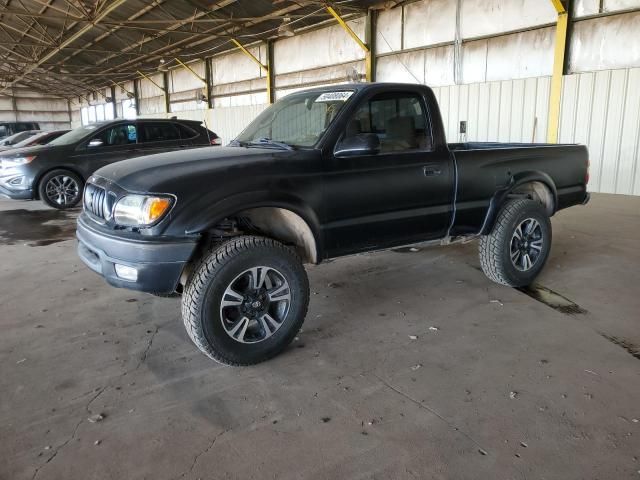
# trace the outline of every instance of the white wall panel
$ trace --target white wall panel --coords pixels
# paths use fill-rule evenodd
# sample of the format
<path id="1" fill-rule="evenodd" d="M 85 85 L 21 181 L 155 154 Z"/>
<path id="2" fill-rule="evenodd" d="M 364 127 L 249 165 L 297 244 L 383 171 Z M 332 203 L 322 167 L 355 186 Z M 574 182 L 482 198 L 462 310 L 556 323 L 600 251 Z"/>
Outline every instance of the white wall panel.
<path id="1" fill-rule="evenodd" d="M 473 141 L 530 142 L 544 142 L 546 137 L 550 77 L 535 78 L 439 87 L 433 88 L 440 106 L 447 137 L 449 142 L 457 142 L 465 139 L 459 133 L 459 121 L 467 121 L 467 133 L 466 140 Z"/>
<path id="2" fill-rule="evenodd" d="M 203 82 L 190 71 L 183 67 L 177 67 L 169 70 L 169 91 L 172 93 L 181 92 L 203 88 L 204 86 Z M 188 63 L 189 67 L 202 78 L 205 78 L 205 66 L 203 61 Z"/>
<path id="3" fill-rule="evenodd" d="M 376 70 L 376 81 L 412 83 L 423 83 L 433 86 L 440 86 L 453 84 L 453 46 L 445 46 L 390 55 L 378 58 Z"/>
<path id="4" fill-rule="evenodd" d="M 211 59 L 212 71 L 212 82 L 214 85 L 231 83 L 258 78 L 264 76 L 263 70 L 254 61 L 241 51 L 237 51 L 230 54 L 215 57 Z M 267 64 L 266 55 L 266 46 L 247 47 L 247 50 L 264 64 Z"/>
<path id="5" fill-rule="evenodd" d="M 293 37 L 281 39 L 274 44 L 274 58 L 276 74 L 281 74 L 344 63 L 364 58 L 364 52 L 356 42 L 344 31 L 340 25 L 333 26 L 297 35 Z M 365 18 L 361 18 L 346 22 L 360 38 L 364 39 Z"/>
<path id="6" fill-rule="evenodd" d="M 138 83 L 139 89 L 139 94 L 140 98 L 148 98 L 160 96 L 164 95 L 163 89 L 156 86 L 164 87 L 163 82 L 163 77 L 162 73 L 158 73 L 153 75 L 149 75 L 149 79 L 145 78 L 141 78 Z"/>
<path id="7" fill-rule="evenodd" d="M 377 53 L 380 54 L 398 51 L 402 49 L 402 6 L 388 10 L 384 10 L 379 13 L 377 21 L 376 42 Z"/>
<path id="8" fill-rule="evenodd" d="M 456 6 L 456 1 L 448 0 L 428 0 L 408 4 L 404 8 L 405 13 L 404 46 L 405 49 L 438 44 L 455 40 Z"/>
<path id="9" fill-rule="evenodd" d="M 424 59 L 425 61 L 424 51 L 412 51 L 378 58 L 376 66 L 376 80 L 382 82 L 422 83 L 425 83 L 424 74 Z"/>
<path id="10" fill-rule="evenodd" d="M 567 143 L 585 143 L 589 148 L 591 167 L 590 191 L 640 195 L 640 158 L 639 154 L 640 130 L 640 90 L 635 86 L 640 85 L 640 68 L 584 73 L 568 76 L 564 78 L 559 141 Z"/>
<path id="11" fill-rule="evenodd" d="M 461 14 L 461 34 L 463 38 L 472 38 L 522 29 L 545 24 L 555 23 L 557 15 L 555 10 L 550 1 L 546 0 L 463 0 Z M 455 0 L 449 3 L 456 4 Z"/>
<path id="12" fill-rule="evenodd" d="M 628 9 L 640 8 L 640 0 L 604 0 L 603 8 L 607 12 L 611 12 Z"/>
<path id="13" fill-rule="evenodd" d="M 34 121 L 39 123 L 41 129 L 46 130 L 52 130 L 68 128 L 71 126 L 71 115 L 69 103 L 66 99 L 49 96 L 45 93 L 32 91 L 26 88 L 18 87 L 7 89 L 7 94 L 0 96 L 0 121 Z"/>
<path id="14" fill-rule="evenodd" d="M 575 22 L 569 56 L 570 72 L 579 72 L 619 68 L 640 67 L 640 42 L 638 38 L 640 30 L 640 12 L 618 15 Z"/>
<path id="15" fill-rule="evenodd" d="M 555 27 L 549 27 L 515 34 L 492 38 L 488 40 L 486 71 L 486 81 L 521 78 L 550 75 L 553 67 Z"/>

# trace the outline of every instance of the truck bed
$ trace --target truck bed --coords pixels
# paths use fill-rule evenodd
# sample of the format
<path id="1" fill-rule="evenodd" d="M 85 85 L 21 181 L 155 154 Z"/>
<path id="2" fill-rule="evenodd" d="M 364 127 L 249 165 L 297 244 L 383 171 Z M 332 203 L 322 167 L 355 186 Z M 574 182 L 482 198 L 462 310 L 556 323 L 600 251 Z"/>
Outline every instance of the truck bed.
<path id="1" fill-rule="evenodd" d="M 509 190 L 513 184 L 522 181 L 543 183 L 555 198 L 554 211 L 573 205 L 582 203 L 586 197 L 586 183 L 588 164 L 588 152 L 584 145 L 479 142 L 449 143 L 449 148 L 455 160 L 457 188 L 455 206 L 455 218 L 451 233 L 460 235 L 471 234 L 482 231 L 485 215 L 490 211 L 491 201 L 495 194 Z"/>

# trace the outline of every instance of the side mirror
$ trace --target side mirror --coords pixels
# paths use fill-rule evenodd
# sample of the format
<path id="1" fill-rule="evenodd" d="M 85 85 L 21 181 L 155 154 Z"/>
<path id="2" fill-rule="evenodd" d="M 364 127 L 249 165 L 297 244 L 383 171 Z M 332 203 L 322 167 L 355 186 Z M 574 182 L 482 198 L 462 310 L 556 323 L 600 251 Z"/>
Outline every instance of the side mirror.
<path id="1" fill-rule="evenodd" d="M 365 133 L 343 138 L 336 146 L 333 156 L 340 157 L 367 155 L 373 155 L 379 153 L 381 148 L 379 137 L 375 134 L 371 133 Z"/>
<path id="2" fill-rule="evenodd" d="M 93 139 L 88 143 L 88 147 L 91 148 L 99 147 L 103 145 L 104 144 L 102 140 L 98 139 Z"/>

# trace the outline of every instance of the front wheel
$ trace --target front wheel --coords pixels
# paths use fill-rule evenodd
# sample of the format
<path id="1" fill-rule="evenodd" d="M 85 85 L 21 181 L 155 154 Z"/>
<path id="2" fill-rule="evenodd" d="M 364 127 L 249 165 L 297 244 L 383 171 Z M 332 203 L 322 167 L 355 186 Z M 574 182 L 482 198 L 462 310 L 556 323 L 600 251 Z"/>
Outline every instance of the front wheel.
<path id="1" fill-rule="evenodd" d="M 493 281 L 500 284 L 513 287 L 523 287 L 531 284 L 543 268 L 550 251 L 552 236 L 551 222 L 543 205 L 536 201 L 528 199 L 518 199 L 508 201 L 501 210 L 497 218 L 492 232 L 488 235 L 481 237 L 479 245 L 479 256 L 482 269 L 486 276 Z"/>
<path id="2" fill-rule="evenodd" d="M 83 179 L 71 171 L 59 169 L 46 173 L 39 183 L 38 193 L 41 200 L 51 207 L 58 209 L 67 209 L 76 206 L 80 201 L 82 197 L 83 185 Z"/>
<path id="3" fill-rule="evenodd" d="M 204 256 L 193 272 L 185 288 L 182 299 L 182 315 L 185 327 L 191 339 L 204 354 L 217 362 L 228 365 L 252 365 L 266 360 L 278 354 L 292 341 L 302 325 L 308 308 L 309 292 L 308 280 L 303 265 L 293 250 L 278 242 L 264 237 L 241 236 L 221 244 Z"/>

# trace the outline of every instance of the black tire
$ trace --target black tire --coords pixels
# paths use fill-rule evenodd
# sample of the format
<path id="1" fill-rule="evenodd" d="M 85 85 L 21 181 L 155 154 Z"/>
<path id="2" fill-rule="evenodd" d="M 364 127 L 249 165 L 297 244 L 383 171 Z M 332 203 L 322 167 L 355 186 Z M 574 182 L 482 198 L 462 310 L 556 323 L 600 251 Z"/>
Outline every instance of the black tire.
<path id="1" fill-rule="evenodd" d="M 225 365 L 242 366 L 255 364 L 269 359 L 282 352 L 296 336 L 306 316 L 309 299 L 309 287 L 306 272 L 299 258 L 293 250 L 278 242 L 268 238 L 252 236 L 241 236 L 215 246 L 205 254 L 194 270 L 185 287 L 182 299 L 182 316 L 185 327 L 191 339 L 200 350 L 210 358 Z M 266 336 L 268 328 L 257 318 L 260 314 L 250 313 L 256 317 L 249 322 L 240 335 L 245 339 L 245 332 L 252 331 L 255 338 L 265 336 L 264 340 L 258 340 L 254 343 L 244 343 L 234 338 L 228 330 L 234 323 L 227 322 L 227 307 L 242 317 L 238 322 L 244 321 L 244 309 L 251 308 L 258 302 L 243 301 L 242 306 L 222 307 L 222 299 L 229 299 L 227 292 L 250 270 L 256 268 L 263 269 L 280 275 L 290 298 L 285 301 L 286 313 L 274 332 Z M 276 299 L 273 304 L 265 299 L 263 308 L 282 307 Z M 249 288 L 245 297 L 256 291 Z"/>
<path id="2" fill-rule="evenodd" d="M 46 204 L 53 208 L 62 210 L 72 208 L 78 205 L 82 198 L 84 182 L 82 178 L 75 173 L 71 171 L 63 169 L 57 169 L 49 172 L 44 175 L 39 182 L 38 189 L 39 198 Z M 73 187 L 64 190 L 64 194 L 61 194 L 56 197 L 52 197 L 50 188 L 55 188 L 54 181 L 60 183 L 60 179 L 66 179 L 62 182 Z M 71 196 L 72 191 L 76 193 Z"/>
<path id="3" fill-rule="evenodd" d="M 479 249 L 479 256 L 482 270 L 489 279 L 500 284 L 513 287 L 523 287 L 531 284 L 543 268 L 549 255 L 552 238 L 551 222 L 544 206 L 539 202 L 528 199 L 514 199 L 507 202 L 500 211 L 498 215 L 491 233 L 480 238 Z M 531 219 L 538 223 L 539 227 L 532 230 L 531 236 L 523 235 L 529 240 L 520 240 L 516 234 L 516 230 L 521 226 L 520 233 L 527 231 L 529 227 L 535 224 Z M 532 266 L 525 268 L 528 264 L 522 253 L 526 251 Z M 512 261 L 513 255 L 517 258 Z M 532 261 L 534 253 L 536 258 Z"/>

